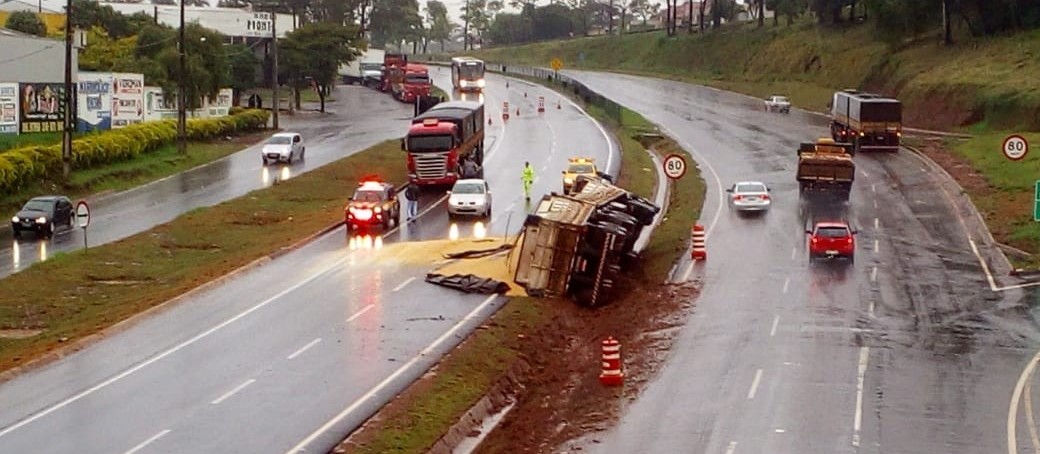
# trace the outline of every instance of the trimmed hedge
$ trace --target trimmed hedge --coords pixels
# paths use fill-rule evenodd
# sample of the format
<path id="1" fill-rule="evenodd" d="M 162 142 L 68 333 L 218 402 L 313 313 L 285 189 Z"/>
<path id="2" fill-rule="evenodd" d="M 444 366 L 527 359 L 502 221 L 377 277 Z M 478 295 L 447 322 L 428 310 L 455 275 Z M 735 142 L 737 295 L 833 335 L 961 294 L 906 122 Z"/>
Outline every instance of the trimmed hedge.
<path id="1" fill-rule="evenodd" d="M 135 124 L 123 128 L 91 134 L 73 141 L 73 167 L 79 169 L 128 160 L 157 149 L 174 141 L 177 135 L 177 122 L 172 119 Z M 62 169 L 61 144 L 43 146 L 26 146 L 0 152 L 0 191 L 11 192 L 19 190 L 31 182 L 42 177 L 60 174 Z M 187 119 L 186 132 L 189 140 L 205 140 L 233 133 L 254 131 L 266 128 L 270 112 L 258 109 L 246 109 L 225 117 L 205 119 Z"/>

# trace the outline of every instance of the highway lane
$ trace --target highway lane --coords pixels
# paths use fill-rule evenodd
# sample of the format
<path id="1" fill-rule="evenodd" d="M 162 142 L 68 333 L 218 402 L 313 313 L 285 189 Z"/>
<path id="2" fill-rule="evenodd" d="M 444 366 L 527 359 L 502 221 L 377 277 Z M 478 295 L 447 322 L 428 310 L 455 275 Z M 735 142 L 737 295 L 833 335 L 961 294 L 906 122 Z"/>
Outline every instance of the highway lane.
<path id="1" fill-rule="evenodd" d="M 194 208 L 214 205 L 269 185 L 276 179 L 287 179 L 359 151 L 387 139 L 399 137 L 411 116 L 411 108 L 375 91 L 359 86 L 341 86 L 336 88 L 335 102 L 328 105 L 329 115 L 306 112 L 293 116 L 283 114 L 280 120 L 283 129 L 302 132 L 306 143 L 305 161 L 264 167 L 259 156 L 260 144 L 251 146 L 237 153 L 203 166 L 145 185 L 118 193 L 87 199 L 90 204 L 92 217 L 88 233 L 89 244 L 94 246 L 124 238 L 171 220 Z M 19 271 L 56 253 L 83 248 L 82 230 L 76 229 L 55 235 L 50 241 L 25 235 L 13 240 L 9 229 L 3 229 L 0 238 L 0 277 Z"/>
<path id="2" fill-rule="evenodd" d="M 930 453 L 941 452 L 992 453 L 1004 449 L 1007 401 L 1038 332 L 1022 309 L 1027 306 L 1022 289 L 993 292 L 959 222 L 963 213 L 948 204 L 941 180 L 911 153 L 857 155 L 858 175 L 848 208 L 800 207 L 794 175 L 797 144 L 827 134 L 820 117 L 801 112 L 784 115 L 762 113 L 760 100 L 680 83 L 620 75 L 567 72 L 598 91 L 643 114 L 697 154 L 709 189 L 702 222 L 708 226 L 708 261 L 694 270 L 705 282 L 694 313 L 676 341 L 667 365 L 610 432 L 575 441 L 593 452 L 818 453 L 871 452 Z M 859 229 L 856 263 L 808 263 L 804 227 L 811 218 L 848 217 Z M 772 186 L 774 206 L 766 216 L 739 217 L 726 208 L 721 189 L 743 178 L 761 180 Z M 984 252 L 992 246 L 975 236 Z M 984 255 L 991 268 L 998 261 Z"/>
<path id="3" fill-rule="evenodd" d="M 358 236 L 349 237 L 342 228 L 280 258 L 178 304 L 76 354 L 0 386 L 0 453 L 51 452 L 117 453 L 286 452 L 300 448 L 308 452 L 325 452 L 427 369 L 496 310 L 503 299 L 479 295 L 466 295 L 422 282 L 430 265 L 389 246 L 394 242 L 447 237 L 450 227 L 439 191 L 428 192 L 420 221 L 360 242 L 372 246 L 357 248 Z M 519 180 L 522 159 L 553 166 L 567 161 L 564 150 L 583 148 L 598 159 L 616 161 L 616 147 L 605 142 L 597 126 L 573 107 L 544 115 L 513 119 L 504 127 L 496 117 L 489 132 L 487 178 L 492 186 L 496 207 L 491 232 L 518 231 L 526 209 Z M 525 102 L 516 82 L 506 91 L 501 77 L 489 77 L 487 103 Z M 558 173 L 547 166 L 533 185 L 536 195 L 559 189 Z M 465 220 L 456 226 L 462 236 L 471 236 L 474 223 Z"/>

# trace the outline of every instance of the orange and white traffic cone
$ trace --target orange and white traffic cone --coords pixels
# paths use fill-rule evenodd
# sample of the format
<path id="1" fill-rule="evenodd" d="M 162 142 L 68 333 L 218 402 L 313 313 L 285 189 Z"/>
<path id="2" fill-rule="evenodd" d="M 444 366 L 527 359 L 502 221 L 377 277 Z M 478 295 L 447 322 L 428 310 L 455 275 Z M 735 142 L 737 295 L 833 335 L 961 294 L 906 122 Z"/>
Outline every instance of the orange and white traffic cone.
<path id="1" fill-rule="evenodd" d="M 623 384 L 624 379 L 624 375 L 622 371 L 621 348 L 620 343 L 612 337 L 609 337 L 602 341 L 602 370 L 599 379 L 602 385 L 607 386 L 619 386 Z"/>
<path id="2" fill-rule="evenodd" d="M 694 260 L 706 260 L 707 256 L 706 251 L 706 233 L 704 227 L 697 223 L 692 230 L 692 249 L 691 258 Z"/>
<path id="3" fill-rule="evenodd" d="M 561 108 L 561 104 L 559 100 L 558 99 L 556 107 L 559 111 Z"/>
<path id="4" fill-rule="evenodd" d="M 520 115 L 520 110 L 518 106 L 515 113 L 516 117 L 519 117 Z"/>
<path id="5" fill-rule="evenodd" d="M 509 118 L 509 105 L 508 101 L 504 101 L 503 103 L 502 118 L 504 120 L 508 120 Z"/>

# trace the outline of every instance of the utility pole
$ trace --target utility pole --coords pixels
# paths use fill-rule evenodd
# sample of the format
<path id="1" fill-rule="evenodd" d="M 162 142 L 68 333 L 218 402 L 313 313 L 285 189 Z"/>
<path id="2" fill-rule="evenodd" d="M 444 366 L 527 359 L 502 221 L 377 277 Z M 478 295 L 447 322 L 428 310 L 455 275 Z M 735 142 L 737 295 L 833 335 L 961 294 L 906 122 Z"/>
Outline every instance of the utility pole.
<path id="1" fill-rule="evenodd" d="M 279 92 L 279 72 L 278 49 L 276 25 L 277 19 L 277 11 L 275 6 L 272 6 L 271 12 L 272 28 L 272 43 L 273 65 L 273 99 L 272 106 L 273 112 L 272 123 L 272 127 L 277 130 L 279 126 L 280 95 Z"/>
<path id="2" fill-rule="evenodd" d="M 466 0 L 465 7 L 466 12 L 464 18 L 464 51 L 468 50 L 469 42 L 469 19 L 471 14 L 470 9 L 470 4 L 469 0 Z"/>
<path id="3" fill-rule="evenodd" d="M 186 154 L 187 137 L 186 136 L 186 109 L 187 103 L 186 82 L 187 76 L 186 72 L 185 23 L 185 0 L 180 0 L 180 14 L 179 43 L 178 47 L 179 51 L 178 98 L 177 145 L 179 154 Z"/>
<path id="4" fill-rule="evenodd" d="M 68 180 L 71 171 L 72 149 L 72 133 L 74 124 L 73 120 L 74 116 L 72 69 L 72 59 L 73 37 L 71 17 L 73 13 L 72 0 L 66 0 L 65 48 L 64 89 L 63 97 L 64 107 L 62 151 L 63 167 L 63 177 Z"/>

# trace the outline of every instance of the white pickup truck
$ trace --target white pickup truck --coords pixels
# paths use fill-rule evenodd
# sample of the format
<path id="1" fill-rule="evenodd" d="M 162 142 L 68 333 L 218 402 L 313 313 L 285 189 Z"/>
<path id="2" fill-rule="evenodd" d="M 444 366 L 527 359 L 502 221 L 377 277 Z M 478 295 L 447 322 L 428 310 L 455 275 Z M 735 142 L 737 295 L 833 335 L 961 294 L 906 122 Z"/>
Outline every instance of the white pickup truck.
<path id="1" fill-rule="evenodd" d="M 791 104 L 789 100 L 786 96 L 774 95 L 765 100 L 765 110 L 768 112 L 775 112 L 788 113 L 790 112 Z"/>

